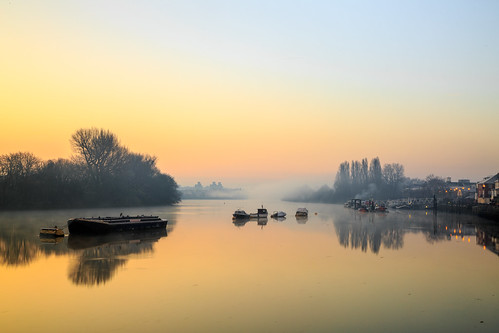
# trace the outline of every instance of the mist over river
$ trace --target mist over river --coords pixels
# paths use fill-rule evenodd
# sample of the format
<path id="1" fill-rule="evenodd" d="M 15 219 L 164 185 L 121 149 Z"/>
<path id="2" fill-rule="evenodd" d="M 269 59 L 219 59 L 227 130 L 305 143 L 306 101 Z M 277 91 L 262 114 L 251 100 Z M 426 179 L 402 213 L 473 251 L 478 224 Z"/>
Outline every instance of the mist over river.
<path id="1" fill-rule="evenodd" d="M 0 212 L 0 332 L 7 332 L 270 332 L 457 332 L 496 332 L 499 325 L 499 262 L 498 225 L 474 216 L 439 213 L 435 215 L 430 211 L 391 211 L 387 213 L 361 213 L 339 205 L 247 200 L 186 200 L 175 206 L 68 210 Z M 39 238 L 40 227 L 65 226 L 69 217 L 156 214 L 169 220 L 166 230 L 87 237 L 66 234 L 64 238 Z M 252 213 L 263 205 L 271 213 L 278 210 L 287 212 L 287 218 L 278 220 L 272 218 L 233 223 L 232 214 L 237 208 Z M 295 218 L 295 211 L 304 206 L 309 210 L 309 218 Z"/>

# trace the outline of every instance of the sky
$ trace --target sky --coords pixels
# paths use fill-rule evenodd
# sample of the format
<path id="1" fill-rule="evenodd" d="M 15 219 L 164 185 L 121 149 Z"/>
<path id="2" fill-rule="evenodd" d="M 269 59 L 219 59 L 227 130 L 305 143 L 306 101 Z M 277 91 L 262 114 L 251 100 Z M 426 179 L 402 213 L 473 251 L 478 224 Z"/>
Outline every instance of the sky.
<path id="1" fill-rule="evenodd" d="M 498 135 L 499 111 L 499 1 L 460 1 L 144 1 L 0 0 L 0 155 L 21 151 L 33 153 L 43 160 L 71 157 L 70 137 L 79 128 L 103 128 L 111 131 L 132 151 L 156 156 L 158 167 L 184 186 L 215 181 L 231 186 L 286 181 L 332 184 L 340 162 L 379 156 L 381 163 L 404 164 L 406 176 L 423 178 L 430 174 L 457 179 L 479 180 L 499 171 Z"/>

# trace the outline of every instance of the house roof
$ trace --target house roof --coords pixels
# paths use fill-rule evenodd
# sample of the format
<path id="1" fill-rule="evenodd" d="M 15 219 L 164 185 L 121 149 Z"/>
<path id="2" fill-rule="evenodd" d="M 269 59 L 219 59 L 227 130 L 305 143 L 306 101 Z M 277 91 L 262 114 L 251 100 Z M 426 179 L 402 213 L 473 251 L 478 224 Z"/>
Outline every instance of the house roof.
<path id="1" fill-rule="evenodd" d="M 499 181 L 499 173 L 498 173 L 495 175 L 487 178 L 482 181 L 478 182 L 478 184 L 494 184 L 498 179 Z"/>

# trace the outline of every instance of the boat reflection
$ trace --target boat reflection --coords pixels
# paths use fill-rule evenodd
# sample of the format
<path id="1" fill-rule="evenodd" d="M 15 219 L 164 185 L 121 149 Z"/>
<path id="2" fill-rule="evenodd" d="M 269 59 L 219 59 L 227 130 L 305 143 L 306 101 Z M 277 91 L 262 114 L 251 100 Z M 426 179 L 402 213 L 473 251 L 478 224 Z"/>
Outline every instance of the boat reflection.
<path id="1" fill-rule="evenodd" d="M 44 236 L 40 235 L 40 241 L 41 243 L 54 244 L 58 244 L 63 242 L 64 240 L 64 238 L 62 237 L 56 237 Z"/>
<path id="2" fill-rule="evenodd" d="M 128 261 L 130 255 L 140 255 L 152 253 L 154 250 L 154 245 L 160 238 L 168 236 L 166 229 L 162 229 L 152 231 L 130 232 L 122 232 L 114 234 L 102 235 L 76 235 L 70 234 L 68 240 L 68 248 L 76 253 L 76 258 L 70 266 L 68 276 L 74 284 L 91 286 L 105 283 L 114 277 L 119 267 L 123 267 Z"/>
<path id="3" fill-rule="evenodd" d="M 267 225 L 268 221 L 268 218 L 246 218 L 244 219 L 240 218 L 232 221 L 235 227 L 242 227 L 246 225 L 246 223 L 251 222 L 257 222 L 257 225 L 262 227 L 263 229 L 263 226 Z"/>
<path id="4" fill-rule="evenodd" d="M 306 224 L 308 220 L 308 216 L 295 216 L 296 220 L 298 224 Z"/>

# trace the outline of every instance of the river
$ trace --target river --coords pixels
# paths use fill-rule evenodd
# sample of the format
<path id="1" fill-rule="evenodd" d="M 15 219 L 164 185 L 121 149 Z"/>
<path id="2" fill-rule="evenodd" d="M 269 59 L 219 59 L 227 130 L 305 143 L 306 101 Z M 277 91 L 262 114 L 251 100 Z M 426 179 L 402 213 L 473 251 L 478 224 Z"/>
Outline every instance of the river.
<path id="1" fill-rule="evenodd" d="M 391 211 L 387 213 L 360 213 L 339 205 L 280 202 L 187 200 L 176 206 L 161 207 L 5 212 L 0 213 L 0 332 L 7 332 L 294 332 L 423 332 L 496 332 L 499 326 L 499 261 L 498 226 L 474 216 L 414 211 Z M 40 227 L 66 224 L 67 218 L 85 216 L 108 216 L 121 214 L 154 214 L 170 220 L 166 231 L 94 237 L 68 236 L 58 239 L 40 239 Z M 263 204 L 269 211 L 282 210 L 288 214 L 284 220 L 271 219 L 234 224 L 231 215 L 238 207 L 252 213 Z M 307 207 L 310 215 L 305 219 L 296 219 L 294 213 L 298 207 Z"/>

